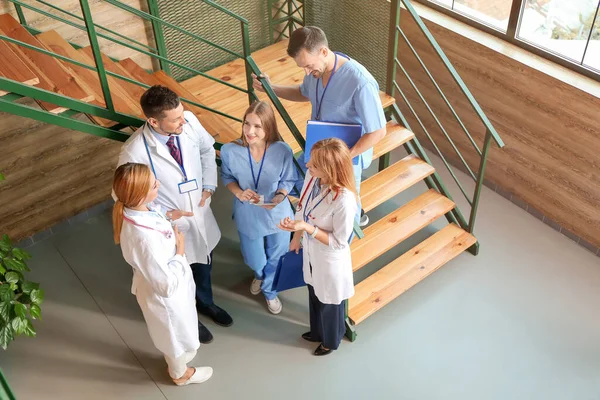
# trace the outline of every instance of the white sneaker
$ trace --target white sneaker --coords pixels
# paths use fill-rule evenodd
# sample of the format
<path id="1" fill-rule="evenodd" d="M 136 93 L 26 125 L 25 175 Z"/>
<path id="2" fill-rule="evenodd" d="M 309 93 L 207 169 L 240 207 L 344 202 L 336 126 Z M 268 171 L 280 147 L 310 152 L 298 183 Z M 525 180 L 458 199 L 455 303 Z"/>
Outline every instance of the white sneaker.
<path id="1" fill-rule="evenodd" d="M 359 222 L 359 226 L 362 227 L 367 226 L 369 222 L 369 218 L 367 214 L 363 214 L 360 218 Z"/>
<path id="2" fill-rule="evenodd" d="M 266 300 L 267 306 L 268 306 L 268 310 L 273 314 L 279 314 L 282 310 L 282 304 L 278 297 L 276 297 L 272 300 Z"/>
<path id="3" fill-rule="evenodd" d="M 176 385 L 181 386 L 192 384 L 202 383 L 206 381 L 211 377 L 213 373 L 213 369 L 210 367 L 194 367 L 195 371 L 193 375 L 186 381 L 182 383 L 176 383 Z"/>
<path id="4" fill-rule="evenodd" d="M 254 278 L 251 284 L 250 291 L 252 295 L 257 295 L 262 292 L 261 291 L 262 280 L 259 280 Z"/>

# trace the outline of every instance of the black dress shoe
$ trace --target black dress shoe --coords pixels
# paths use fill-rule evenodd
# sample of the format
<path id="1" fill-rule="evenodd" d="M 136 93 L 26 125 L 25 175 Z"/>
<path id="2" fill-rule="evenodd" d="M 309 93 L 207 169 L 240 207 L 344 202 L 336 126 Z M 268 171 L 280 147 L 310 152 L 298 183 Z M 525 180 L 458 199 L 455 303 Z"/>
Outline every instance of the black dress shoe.
<path id="1" fill-rule="evenodd" d="M 221 326 L 228 327 L 232 325 L 233 321 L 230 315 L 225 311 L 213 303 L 211 306 L 205 307 L 197 307 L 198 312 L 213 319 L 216 324 Z"/>
<path id="2" fill-rule="evenodd" d="M 317 356 L 322 356 L 327 355 L 333 352 L 333 350 L 331 349 L 326 349 L 324 348 L 322 343 L 321 343 L 318 348 L 314 351 L 314 355 Z"/>
<path id="3" fill-rule="evenodd" d="M 209 330 L 200 322 L 198 322 L 199 339 L 200 343 L 204 344 L 208 344 L 212 342 L 213 340 L 213 336 Z"/>
<path id="4" fill-rule="evenodd" d="M 310 331 L 303 334 L 302 333 L 302 338 L 307 341 L 312 342 L 319 342 L 319 340 L 316 340 L 312 338 L 311 333 Z"/>

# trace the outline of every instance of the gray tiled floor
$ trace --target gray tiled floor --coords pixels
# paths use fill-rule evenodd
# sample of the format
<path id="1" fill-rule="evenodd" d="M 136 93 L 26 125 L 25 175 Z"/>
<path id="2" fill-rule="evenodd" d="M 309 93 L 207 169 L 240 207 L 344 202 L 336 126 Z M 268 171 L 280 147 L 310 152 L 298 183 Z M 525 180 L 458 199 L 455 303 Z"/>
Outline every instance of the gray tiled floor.
<path id="1" fill-rule="evenodd" d="M 547 400 L 600 399 L 600 320 L 597 312 L 600 301 L 600 259 L 497 194 L 484 189 L 476 233 L 482 244 L 480 256 L 461 255 L 360 325 L 356 343 L 343 343 L 340 351 L 319 360 L 311 355 L 312 346 L 298 338 L 306 330 L 308 317 L 305 288 L 281 294 L 285 310 L 278 316 L 268 315 L 262 300 L 247 293 L 252 273 L 242 264 L 235 228 L 229 216 L 231 196 L 222 188 L 216 194 L 221 206 L 215 209 L 224 237 L 216 251 L 213 278 L 217 302 L 234 316 L 235 324 L 228 329 L 206 322 L 215 335 L 214 343 L 202 346 L 194 364 L 214 366 L 215 376 L 205 384 L 181 388 L 170 384 L 163 359 L 153 347 L 134 297 L 129 292 L 131 273 L 111 239 L 110 215 L 106 212 L 30 247 L 32 279 L 40 281 L 46 291 L 43 321 L 37 323 L 38 338 L 18 338 L 6 352 L 0 352 L 0 364 L 19 399 L 239 399 L 439 399 L 542 399 Z M 378 218 L 425 189 L 420 185 L 370 213 L 372 218 Z M 409 240 L 413 243 L 434 232 L 429 228 Z M 358 281 L 378 266 L 373 264 L 356 275 Z M 394 258 L 402 249 L 397 249 L 378 264 Z"/>

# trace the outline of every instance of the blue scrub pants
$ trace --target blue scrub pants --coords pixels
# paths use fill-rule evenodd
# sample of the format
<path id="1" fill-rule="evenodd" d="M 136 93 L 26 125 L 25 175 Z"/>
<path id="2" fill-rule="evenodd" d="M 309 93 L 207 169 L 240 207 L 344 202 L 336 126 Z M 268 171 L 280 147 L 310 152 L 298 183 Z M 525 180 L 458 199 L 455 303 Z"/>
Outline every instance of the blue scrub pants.
<path id="1" fill-rule="evenodd" d="M 242 255 L 245 263 L 254 271 L 256 279 L 262 280 L 261 289 L 267 300 L 272 300 L 277 296 L 277 292 L 272 287 L 275 274 L 280 258 L 288 252 L 290 240 L 290 233 L 284 231 L 255 239 L 252 239 L 238 231 Z"/>

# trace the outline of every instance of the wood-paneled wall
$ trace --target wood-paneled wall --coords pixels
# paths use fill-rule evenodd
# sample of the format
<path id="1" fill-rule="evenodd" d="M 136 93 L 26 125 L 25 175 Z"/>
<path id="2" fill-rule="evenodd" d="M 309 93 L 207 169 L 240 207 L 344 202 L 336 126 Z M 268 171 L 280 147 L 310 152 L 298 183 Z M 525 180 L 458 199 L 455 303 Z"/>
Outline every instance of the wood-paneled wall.
<path id="1" fill-rule="evenodd" d="M 90 7 L 95 24 L 105 27 L 146 45 L 155 46 L 152 25 L 143 19 L 129 13 L 101 0 L 89 0 Z M 68 41 L 83 46 L 89 45 L 86 32 L 26 8 L 22 8 L 28 25 L 41 31 L 55 30 Z M 118 59 L 131 58 L 145 69 L 153 69 L 153 62 L 151 57 L 105 39 L 99 38 L 101 49 L 107 55 Z M 82 16 L 79 0 L 53 0 L 48 2 L 77 16 Z M 37 2 L 33 1 L 27 1 L 33 6 L 52 14 L 84 26 L 83 22 Z M 0 0 L 0 13 L 9 13 L 18 19 L 13 3 L 6 0 Z M 139 10 L 148 12 L 146 0 L 121 0 L 121 2 Z M 127 40 L 116 37 L 130 44 Z M 113 34 L 107 34 L 113 38 Z M 101 30 L 97 31 L 107 33 Z"/>
<path id="2" fill-rule="evenodd" d="M 441 26 L 426 20 L 426 24 L 506 143 L 503 150 L 494 149 L 491 153 L 485 177 L 525 201 L 562 226 L 596 246 L 600 246 L 600 99 Z M 470 131 L 481 147 L 485 131 L 482 124 L 426 40 L 408 14 L 404 11 L 401 15 L 401 26 L 431 71 Z M 402 39 L 399 44 L 399 57 L 424 95 L 475 172 L 478 164 L 475 151 L 439 95 Z M 397 79 L 426 126 L 445 155 L 456 165 L 460 162 L 430 115 L 402 73 L 398 72 Z M 427 145 L 428 141 L 400 97 L 395 97 L 423 145 Z"/>

